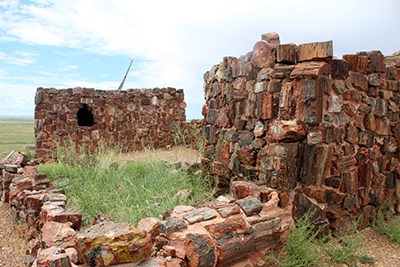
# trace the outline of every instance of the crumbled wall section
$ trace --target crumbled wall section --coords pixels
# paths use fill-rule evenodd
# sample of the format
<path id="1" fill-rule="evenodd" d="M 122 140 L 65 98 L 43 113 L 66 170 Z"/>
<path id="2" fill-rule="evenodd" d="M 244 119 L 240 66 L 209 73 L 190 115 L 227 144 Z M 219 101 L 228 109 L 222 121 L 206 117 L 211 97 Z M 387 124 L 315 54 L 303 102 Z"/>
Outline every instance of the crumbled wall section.
<path id="1" fill-rule="evenodd" d="M 37 88 L 35 100 L 35 123 L 36 157 L 46 160 L 52 157 L 56 142 L 62 142 L 66 140 L 71 140 L 78 145 L 83 145 L 87 148 L 94 149 L 101 142 L 115 146 L 127 151 L 139 150 L 145 147 L 159 148 L 173 144 L 173 134 L 175 130 L 185 119 L 185 109 L 184 94 L 182 89 L 177 90 L 172 88 L 152 89 L 133 89 L 121 91 L 109 91 L 81 88 L 59 90 L 53 89 Z"/>
<path id="2" fill-rule="evenodd" d="M 261 180 L 268 186 L 283 192 L 295 191 L 294 217 L 312 208 L 318 210 L 321 219 L 329 219 L 332 229 L 360 216 L 363 226 L 367 225 L 373 208 L 392 197 L 399 212 L 400 182 L 399 148 L 400 129 L 399 118 L 400 96 L 400 61 L 394 61 L 389 65 L 385 65 L 382 53 L 378 51 L 362 52 L 352 55 L 344 55 L 342 59 L 334 59 L 332 41 L 303 44 L 279 44 L 279 35 L 266 33 L 254 46 L 253 51 L 239 58 L 225 57 L 221 63 L 214 66 L 204 75 L 206 104 L 203 109 L 206 137 L 203 166 L 214 175 L 215 186 L 228 189 L 231 179 L 253 178 Z"/>
<path id="3" fill-rule="evenodd" d="M 165 213 L 163 220 L 152 217 L 142 219 L 137 226 L 109 221 L 108 217 L 101 213 L 96 216 L 92 226 L 80 232 L 82 213 L 67 209 L 67 198 L 63 190 L 54 188 L 45 174 L 38 172 L 36 166 L 29 165 L 27 156 L 23 153 L 13 152 L 9 158 L 0 162 L 0 202 L 10 208 L 20 234 L 28 241 L 28 266 L 74 266 L 84 264 L 88 266 L 107 266 L 134 262 L 137 266 L 167 267 L 186 266 L 266 266 L 265 255 L 272 249 L 281 246 L 286 238 L 288 228 L 292 223 L 291 208 L 285 197 L 264 186 L 258 186 L 255 182 L 236 181 L 232 183 L 231 195 L 220 196 L 214 201 L 195 206 L 178 206 Z"/>

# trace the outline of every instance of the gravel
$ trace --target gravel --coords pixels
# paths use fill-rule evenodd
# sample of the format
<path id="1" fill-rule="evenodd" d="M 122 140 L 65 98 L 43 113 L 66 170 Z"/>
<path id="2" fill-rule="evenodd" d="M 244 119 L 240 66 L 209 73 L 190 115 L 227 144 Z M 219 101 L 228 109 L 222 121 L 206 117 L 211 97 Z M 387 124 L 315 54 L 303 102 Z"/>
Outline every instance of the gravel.
<path id="1" fill-rule="evenodd" d="M 25 257 L 26 246 L 26 242 L 18 236 L 18 231 L 15 224 L 12 219 L 9 208 L 0 203 L 0 267 L 20 267 L 27 266 L 25 263 L 26 255 Z"/>

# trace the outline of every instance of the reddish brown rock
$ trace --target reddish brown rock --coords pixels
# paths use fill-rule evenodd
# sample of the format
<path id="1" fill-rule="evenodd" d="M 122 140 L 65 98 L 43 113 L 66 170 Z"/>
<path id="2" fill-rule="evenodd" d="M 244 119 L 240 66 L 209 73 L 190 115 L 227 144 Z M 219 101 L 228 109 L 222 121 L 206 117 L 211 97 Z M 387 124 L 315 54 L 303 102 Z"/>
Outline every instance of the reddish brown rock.
<path id="1" fill-rule="evenodd" d="M 146 231 L 152 238 L 153 239 L 158 235 L 160 231 L 161 221 L 157 218 L 152 217 L 148 217 L 148 218 L 141 219 L 138 224 L 138 227 Z"/>
<path id="2" fill-rule="evenodd" d="M 233 195 L 234 198 L 241 199 L 251 196 L 256 196 L 256 198 L 259 194 L 259 190 L 258 186 L 251 182 L 243 181 L 234 181 L 233 183 L 232 181 L 231 191 Z"/>
<path id="3" fill-rule="evenodd" d="M 233 215 L 239 214 L 240 213 L 240 209 L 238 205 L 234 204 L 221 204 L 215 207 L 216 210 L 222 218 L 227 218 Z"/>
<path id="4" fill-rule="evenodd" d="M 338 59 L 333 59 L 331 66 L 331 73 L 332 79 L 338 79 L 342 80 L 347 78 L 348 76 L 349 69 L 349 65 L 347 61 Z"/>
<path id="5" fill-rule="evenodd" d="M 292 64 L 296 64 L 297 58 L 297 45 L 295 44 L 285 44 L 281 45 L 278 45 L 277 52 L 277 62 L 279 63 Z"/>
<path id="6" fill-rule="evenodd" d="M 82 222 L 82 214 L 79 212 L 70 211 L 66 210 L 55 209 L 48 212 L 45 217 L 47 221 L 53 221 L 61 223 L 69 223 L 74 230 L 79 230 L 81 226 Z"/>
<path id="7" fill-rule="evenodd" d="M 21 177 L 21 178 L 16 180 L 15 182 L 17 189 L 18 190 L 22 190 L 20 191 L 27 190 L 32 190 L 33 186 L 33 180 L 31 178 L 27 177 Z"/>
<path id="8" fill-rule="evenodd" d="M 69 257 L 65 252 L 65 250 L 54 246 L 49 248 L 41 250 L 38 255 L 36 260 L 33 266 L 37 265 L 35 266 L 42 267 L 72 267 L 72 265 Z"/>
<path id="9" fill-rule="evenodd" d="M 301 78 L 317 78 L 321 76 L 330 75 L 331 71 L 330 65 L 324 62 L 317 62 L 311 61 L 313 62 L 305 62 L 296 64 L 293 70 L 290 74 L 290 78 L 292 79 Z"/>
<path id="10" fill-rule="evenodd" d="M 359 72 L 364 74 L 368 74 L 370 72 L 369 61 L 368 57 L 367 56 L 359 55 L 345 54 L 347 55 L 343 55 L 343 59 L 345 60 L 349 63 L 350 71 L 355 72 Z"/>
<path id="11" fill-rule="evenodd" d="M 279 45 L 280 43 L 280 38 L 278 34 L 279 33 L 273 32 L 268 32 L 270 33 L 263 34 L 261 35 L 261 39 L 271 44 L 275 45 Z"/>
<path id="12" fill-rule="evenodd" d="M 294 84 L 294 88 L 298 93 L 298 97 L 296 103 L 297 106 L 296 111 L 296 118 L 298 122 L 302 122 L 312 124 L 316 124 L 322 122 L 323 100 L 323 94 L 325 87 L 329 85 L 326 84 L 324 79 L 313 80 L 305 79 L 296 80 Z"/>
<path id="13" fill-rule="evenodd" d="M 297 60 L 298 62 L 316 60 L 331 60 L 333 55 L 333 42 L 331 41 L 327 41 L 325 42 L 319 42 L 302 44 L 298 46 Z"/>
<path id="14" fill-rule="evenodd" d="M 193 234 L 188 234 L 186 237 L 186 246 L 185 251 L 186 257 L 188 261 L 188 266 L 193 267 L 201 267 L 216 266 L 217 257 L 216 246 L 213 239 L 209 235 Z"/>
<path id="15" fill-rule="evenodd" d="M 46 222 L 41 229 L 42 235 L 42 241 L 45 247 L 48 248 L 54 246 L 61 248 L 75 247 L 76 242 L 76 233 L 69 225 L 65 223 L 51 222 Z"/>
<path id="16" fill-rule="evenodd" d="M 276 59 L 276 45 L 274 45 L 266 41 L 259 41 L 254 45 L 250 61 L 257 67 L 260 68 L 264 68 L 273 67 L 275 63 Z"/>
<path id="17" fill-rule="evenodd" d="M 329 146 L 325 144 L 321 144 L 319 145 L 311 145 L 313 146 L 306 145 L 303 147 L 303 151 L 301 157 L 303 163 L 301 167 L 300 174 L 300 181 L 307 185 L 322 185 L 325 172 L 329 167 L 331 163 L 330 162 L 331 154 L 332 152 Z"/>
<path id="18" fill-rule="evenodd" d="M 248 252 L 254 251 L 255 247 L 254 238 L 253 234 L 251 234 L 251 229 L 244 220 L 243 218 L 239 217 L 232 217 L 223 222 L 211 225 L 205 227 L 213 238 L 214 238 L 218 253 L 218 265 L 231 265 L 232 263 L 245 257 Z"/>
<path id="19" fill-rule="evenodd" d="M 365 75 L 359 73 L 357 72 L 351 71 L 350 70 L 349 75 L 350 80 L 354 87 L 365 92 L 369 91 L 368 90 L 368 81 Z"/>
<path id="20" fill-rule="evenodd" d="M 127 225 L 129 224 L 116 223 L 105 221 L 92 227 L 77 235 L 77 245 L 76 247 L 81 261 L 91 265 L 106 266 L 131 262 L 137 262 L 146 259 L 151 255 L 153 243 L 151 241 L 151 237 L 144 230 Z"/>
<path id="21" fill-rule="evenodd" d="M 188 213 L 184 218 L 191 224 L 193 224 L 199 222 L 210 220 L 215 218 L 216 216 L 216 214 L 214 210 L 207 207 L 203 207 L 194 210 Z"/>
<path id="22" fill-rule="evenodd" d="M 236 201 L 235 203 L 240 206 L 240 207 L 247 216 L 251 216 L 257 214 L 261 211 L 263 207 L 261 202 L 258 198 L 252 197 L 246 197 L 248 198 L 241 199 Z"/>
<path id="23" fill-rule="evenodd" d="M 275 120 L 274 122 L 270 124 L 268 132 L 268 140 L 271 142 L 297 142 L 305 139 L 306 135 L 304 128 L 295 121 L 287 121 Z"/>

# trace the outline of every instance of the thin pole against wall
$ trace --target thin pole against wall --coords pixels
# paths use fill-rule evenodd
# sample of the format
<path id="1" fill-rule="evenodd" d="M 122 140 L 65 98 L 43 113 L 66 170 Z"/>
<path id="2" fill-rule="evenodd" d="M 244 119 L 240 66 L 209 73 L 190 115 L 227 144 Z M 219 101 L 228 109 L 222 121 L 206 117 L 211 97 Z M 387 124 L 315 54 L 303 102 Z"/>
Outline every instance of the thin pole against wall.
<path id="1" fill-rule="evenodd" d="M 122 90 L 124 84 L 130 69 L 133 62 L 133 61 L 132 59 L 129 65 L 126 73 L 118 89 L 117 88 L 118 92 L 120 90 Z"/>

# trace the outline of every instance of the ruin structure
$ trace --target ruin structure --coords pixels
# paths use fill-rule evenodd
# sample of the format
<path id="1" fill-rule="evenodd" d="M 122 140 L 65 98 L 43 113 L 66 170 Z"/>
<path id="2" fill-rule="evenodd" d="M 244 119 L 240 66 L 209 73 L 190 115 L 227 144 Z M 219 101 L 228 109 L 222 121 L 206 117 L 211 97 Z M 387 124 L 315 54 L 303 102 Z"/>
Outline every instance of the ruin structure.
<path id="1" fill-rule="evenodd" d="M 203 110 L 204 122 L 194 121 L 184 129 L 197 129 L 204 124 L 205 140 L 202 167 L 213 179 L 215 186 L 226 193 L 213 201 L 195 206 L 178 206 L 164 214 L 163 219 L 143 218 L 137 227 L 96 218 L 93 226 L 80 233 L 82 214 L 66 208 L 67 198 L 62 189 L 55 189 L 45 174 L 39 173 L 35 166 L 30 166 L 26 155 L 16 152 L 0 163 L 0 200 L 9 204 L 21 232 L 29 241 L 28 250 L 33 266 L 75 266 L 72 264 L 87 264 L 91 266 L 107 266 L 132 262 L 138 266 L 268 266 L 265 256 L 268 251 L 283 244 L 293 220 L 308 211 L 314 211 L 313 222 L 328 225 L 333 230 L 349 226 L 358 219 L 360 229 L 368 225 L 376 208 L 388 201 L 392 211 L 400 213 L 400 126 L 399 122 L 400 100 L 400 61 L 398 56 L 392 57 L 387 62 L 380 51 L 363 52 L 334 59 L 332 41 L 303 44 L 280 44 L 278 34 L 270 33 L 263 36 L 250 53 L 239 58 L 227 57 L 204 75 L 206 103 Z M 37 156 L 50 159 L 56 141 L 68 139 L 93 149 L 100 140 L 109 141 L 128 149 L 137 149 L 149 144 L 155 147 L 165 146 L 171 142 L 171 129 L 185 120 L 183 91 L 172 89 L 114 91 L 99 91 L 81 88 L 61 90 L 39 88 L 36 97 L 35 127 Z"/>
<path id="2" fill-rule="evenodd" d="M 241 57 L 225 57 L 221 63 L 213 66 L 204 76 L 206 104 L 204 108 L 206 140 L 203 163 L 203 167 L 213 174 L 215 185 L 221 188 L 228 188 L 232 180 L 255 179 L 278 191 L 282 197 L 292 196 L 294 200 L 293 216 L 298 216 L 313 208 L 321 221 L 329 221 L 332 230 L 360 218 L 362 228 L 367 225 L 374 208 L 390 199 L 399 213 L 400 185 L 399 145 L 400 137 L 399 110 L 400 104 L 400 61 L 394 61 L 389 65 L 385 65 L 385 59 L 380 51 L 375 51 L 344 55 L 342 59 L 334 59 L 332 41 L 302 44 L 281 44 L 276 33 L 262 35 L 262 40 L 255 44 L 252 51 Z"/>
<path id="3" fill-rule="evenodd" d="M 52 158 L 56 144 L 70 140 L 76 144 L 93 150 L 101 143 L 128 151 L 139 150 L 145 147 L 158 148 L 173 144 L 173 132 L 186 120 L 184 94 L 182 89 L 177 90 L 172 88 L 141 89 L 118 91 L 109 91 L 81 88 L 67 89 L 63 90 L 38 88 L 35 99 L 35 123 L 36 157 L 46 160 Z"/>

